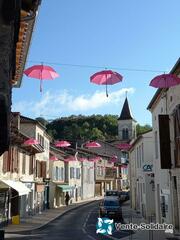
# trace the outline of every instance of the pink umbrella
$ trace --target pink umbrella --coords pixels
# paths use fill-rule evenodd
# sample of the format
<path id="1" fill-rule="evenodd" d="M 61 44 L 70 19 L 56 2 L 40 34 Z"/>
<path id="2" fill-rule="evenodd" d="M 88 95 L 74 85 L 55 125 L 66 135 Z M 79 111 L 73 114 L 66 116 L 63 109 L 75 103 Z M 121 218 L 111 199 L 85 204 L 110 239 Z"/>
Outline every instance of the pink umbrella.
<path id="1" fill-rule="evenodd" d="M 88 161 L 93 162 L 99 161 L 101 158 L 102 157 L 92 157 L 94 158 L 89 158 Z"/>
<path id="2" fill-rule="evenodd" d="M 130 144 L 126 143 L 122 143 L 120 144 L 115 145 L 120 149 L 123 150 L 129 150 L 131 146 Z"/>
<path id="3" fill-rule="evenodd" d="M 45 80 L 52 80 L 57 77 L 59 76 L 53 68 L 49 66 L 46 66 L 42 64 L 43 65 L 35 65 L 26 69 L 24 72 L 25 75 L 32 78 L 40 79 L 40 92 L 42 92 L 42 81 Z"/>
<path id="4" fill-rule="evenodd" d="M 59 159 L 55 156 L 51 156 L 49 160 L 54 161 L 58 161 Z"/>
<path id="5" fill-rule="evenodd" d="M 111 163 L 116 162 L 117 162 L 118 158 L 115 154 L 110 160 L 110 162 L 113 162 Z"/>
<path id="6" fill-rule="evenodd" d="M 73 156 L 69 156 L 64 159 L 65 162 L 76 161 L 76 158 Z"/>
<path id="7" fill-rule="evenodd" d="M 180 78 L 172 74 L 161 74 L 163 75 L 159 75 L 152 79 L 150 83 L 150 86 L 157 88 L 167 88 L 178 85 L 179 83 L 180 85 Z"/>
<path id="8" fill-rule="evenodd" d="M 24 142 L 24 145 L 35 145 L 39 144 L 39 141 L 33 138 L 31 138 L 27 140 Z"/>
<path id="9" fill-rule="evenodd" d="M 78 161 L 83 162 L 83 161 L 87 161 L 87 158 L 86 158 L 80 157 L 82 158 L 78 158 Z"/>
<path id="10" fill-rule="evenodd" d="M 92 148 L 98 148 L 102 146 L 98 143 L 94 141 L 90 142 L 89 142 L 85 144 L 85 147 Z"/>
<path id="11" fill-rule="evenodd" d="M 71 145 L 68 141 L 57 141 L 55 144 L 56 147 L 67 147 Z"/>
<path id="12" fill-rule="evenodd" d="M 90 82 L 100 85 L 106 85 L 106 96 L 108 97 L 107 85 L 112 85 L 117 83 L 121 81 L 122 81 L 123 77 L 118 73 L 111 70 L 103 70 L 105 71 L 101 71 L 96 73 L 90 77 Z"/>

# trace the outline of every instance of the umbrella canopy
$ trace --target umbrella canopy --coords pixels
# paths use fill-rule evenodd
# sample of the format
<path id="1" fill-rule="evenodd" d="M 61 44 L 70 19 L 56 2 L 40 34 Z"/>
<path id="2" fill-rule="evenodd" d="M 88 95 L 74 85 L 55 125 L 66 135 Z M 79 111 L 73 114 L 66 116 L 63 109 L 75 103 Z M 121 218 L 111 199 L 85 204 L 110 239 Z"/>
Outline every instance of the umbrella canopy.
<path id="1" fill-rule="evenodd" d="M 76 161 L 76 160 L 75 156 L 69 156 L 65 158 L 64 159 L 65 162 Z"/>
<path id="2" fill-rule="evenodd" d="M 81 157 L 80 158 L 79 156 L 78 161 L 82 162 L 87 161 L 87 158 Z"/>
<path id="3" fill-rule="evenodd" d="M 54 161 L 58 161 L 58 158 L 55 156 L 51 156 L 49 160 Z"/>
<path id="4" fill-rule="evenodd" d="M 24 142 L 24 145 L 34 145 L 39 144 L 39 141 L 33 138 L 30 138 Z"/>
<path id="5" fill-rule="evenodd" d="M 89 142 L 85 144 L 85 147 L 92 148 L 98 148 L 102 146 L 98 143 L 94 141 L 90 142 Z"/>
<path id="6" fill-rule="evenodd" d="M 157 88 L 167 88 L 178 85 L 179 83 L 180 85 L 180 78 L 172 74 L 161 74 L 163 75 L 159 75 L 152 79 L 150 83 L 150 86 Z"/>
<path id="7" fill-rule="evenodd" d="M 67 141 L 61 140 L 63 141 L 57 141 L 55 144 L 56 147 L 67 147 L 72 145 Z"/>
<path id="8" fill-rule="evenodd" d="M 90 82 L 100 85 L 106 85 L 106 95 L 108 98 L 107 85 L 112 85 L 117 83 L 121 81 L 122 81 L 123 77 L 118 73 L 111 70 L 103 70 L 105 71 L 101 71 L 94 74 L 90 77 Z"/>
<path id="9" fill-rule="evenodd" d="M 117 162 L 118 158 L 115 154 L 113 157 L 112 155 L 112 159 L 111 157 L 110 162 Z"/>
<path id="10" fill-rule="evenodd" d="M 102 159 L 100 158 L 102 157 L 92 157 L 94 158 L 89 158 L 88 161 L 92 162 L 96 162 Z"/>
<path id="11" fill-rule="evenodd" d="M 130 144 L 126 143 L 122 143 L 117 145 L 116 145 L 119 149 L 124 150 L 130 150 L 128 149 L 132 146 Z"/>
<path id="12" fill-rule="evenodd" d="M 28 68 L 24 71 L 24 74 L 29 77 L 39 79 L 40 81 L 40 92 L 42 92 L 42 81 L 45 80 L 52 80 L 60 75 L 58 75 L 58 74 L 52 67 L 48 66 L 41 64 L 43 65 L 34 65 Z"/>

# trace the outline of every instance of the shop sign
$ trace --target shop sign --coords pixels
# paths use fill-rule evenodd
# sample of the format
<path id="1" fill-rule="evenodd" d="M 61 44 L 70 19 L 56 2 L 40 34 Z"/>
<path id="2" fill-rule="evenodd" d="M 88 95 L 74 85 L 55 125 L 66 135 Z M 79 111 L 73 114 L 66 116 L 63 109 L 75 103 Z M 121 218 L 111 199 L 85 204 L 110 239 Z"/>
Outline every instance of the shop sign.
<path id="1" fill-rule="evenodd" d="M 153 165 L 146 164 L 144 165 L 143 166 L 143 171 L 147 172 L 151 172 L 153 167 Z"/>

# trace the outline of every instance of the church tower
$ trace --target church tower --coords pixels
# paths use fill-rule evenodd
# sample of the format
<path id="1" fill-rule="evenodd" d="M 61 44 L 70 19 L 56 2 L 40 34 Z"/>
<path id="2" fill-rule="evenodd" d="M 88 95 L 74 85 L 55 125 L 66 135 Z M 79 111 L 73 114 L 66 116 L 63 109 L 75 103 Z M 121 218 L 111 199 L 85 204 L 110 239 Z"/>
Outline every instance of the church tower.
<path id="1" fill-rule="evenodd" d="M 119 140 L 125 142 L 129 142 L 133 139 L 136 138 L 136 127 L 137 123 L 134 119 L 130 110 L 130 109 L 127 97 L 126 97 L 121 113 L 119 118 L 118 119 L 118 136 Z"/>

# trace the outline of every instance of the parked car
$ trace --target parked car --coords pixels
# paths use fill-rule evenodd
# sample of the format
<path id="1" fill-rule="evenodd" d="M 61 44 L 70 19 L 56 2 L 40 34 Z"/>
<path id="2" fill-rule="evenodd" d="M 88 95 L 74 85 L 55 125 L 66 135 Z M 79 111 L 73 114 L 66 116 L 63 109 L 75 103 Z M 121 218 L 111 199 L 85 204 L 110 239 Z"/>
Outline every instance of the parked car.
<path id="1" fill-rule="evenodd" d="M 126 201 L 130 199 L 129 192 L 130 191 L 121 191 L 119 194 L 120 201 Z"/>
<path id="2" fill-rule="evenodd" d="M 115 190 L 107 190 L 105 193 L 105 197 L 111 196 L 118 197 L 119 197 L 119 192 Z"/>
<path id="3" fill-rule="evenodd" d="M 107 198 L 106 196 L 100 204 L 99 213 L 100 218 L 101 217 L 107 217 L 111 219 L 114 219 L 122 221 L 122 210 L 121 205 L 118 199 L 113 196 L 107 196 Z"/>

